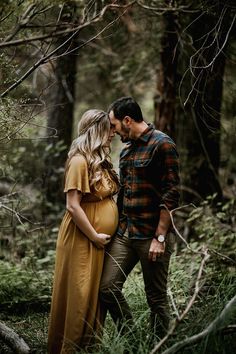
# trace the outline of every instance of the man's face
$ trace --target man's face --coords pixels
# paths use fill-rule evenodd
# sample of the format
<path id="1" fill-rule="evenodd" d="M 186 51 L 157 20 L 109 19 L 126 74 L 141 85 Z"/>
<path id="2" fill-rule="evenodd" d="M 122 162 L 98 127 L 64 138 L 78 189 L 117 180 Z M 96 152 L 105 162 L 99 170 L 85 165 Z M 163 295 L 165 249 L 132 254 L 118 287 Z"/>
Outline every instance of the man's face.
<path id="1" fill-rule="evenodd" d="M 130 141 L 130 128 L 126 126 L 123 122 L 115 118 L 113 111 L 110 111 L 109 116 L 110 121 L 113 131 L 119 135 L 120 135 L 121 139 L 122 142 L 126 142 Z"/>

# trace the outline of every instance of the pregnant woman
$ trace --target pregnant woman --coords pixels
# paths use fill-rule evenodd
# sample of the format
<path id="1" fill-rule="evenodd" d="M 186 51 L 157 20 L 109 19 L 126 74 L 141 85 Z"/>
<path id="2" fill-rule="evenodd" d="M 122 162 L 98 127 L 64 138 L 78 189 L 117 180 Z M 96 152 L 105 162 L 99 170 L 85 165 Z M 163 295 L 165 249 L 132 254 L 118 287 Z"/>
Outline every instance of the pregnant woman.
<path id="1" fill-rule="evenodd" d="M 104 248 L 110 241 L 117 228 L 118 216 L 116 204 L 113 199 L 113 195 L 118 192 L 118 181 L 117 176 L 112 167 L 109 156 L 110 148 L 110 143 L 114 133 L 110 125 L 109 118 L 105 112 L 97 110 L 88 110 L 82 117 L 78 126 L 78 136 L 73 142 L 69 151 L 65 169 L 65 175 L 66 211 L 60 227 L 56 249 L 56 259 L 51 309 L 49 321 L 48 346 L 48 354 L 74 353 L 82 348 L 87 348 L 95 342 L 101 326 L 102 316 L 98 298 L 100 280 L 102 271 L 104 255 Z"/>

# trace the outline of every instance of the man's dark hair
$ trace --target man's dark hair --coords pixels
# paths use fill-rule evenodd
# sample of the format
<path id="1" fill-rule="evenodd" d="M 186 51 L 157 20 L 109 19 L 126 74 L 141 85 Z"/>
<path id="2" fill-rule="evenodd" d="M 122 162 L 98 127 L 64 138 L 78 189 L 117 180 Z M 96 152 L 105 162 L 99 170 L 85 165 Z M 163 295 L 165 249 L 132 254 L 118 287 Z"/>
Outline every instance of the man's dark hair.
<path id="1" fill-rule="evenodd" d="M 131 117 L 134 121 L 138 122 L 142 122 L 143 121 L 143 117 L 141 109 L 137 102 L 131 97 L 121 97 L 115 101 L 110 105 L 108 109 L 108 113 L 112 112 L 113 111 L 115 118 L 121 121 L 122 121 L 125 116 L 127 116 Z"/>

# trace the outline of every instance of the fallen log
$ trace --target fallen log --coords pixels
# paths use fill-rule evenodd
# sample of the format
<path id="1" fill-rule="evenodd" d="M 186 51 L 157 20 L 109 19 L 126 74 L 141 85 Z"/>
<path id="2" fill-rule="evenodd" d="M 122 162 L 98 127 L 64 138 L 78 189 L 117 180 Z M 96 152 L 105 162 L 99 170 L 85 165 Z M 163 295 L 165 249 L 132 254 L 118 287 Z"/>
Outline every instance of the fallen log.
<path id="1" fill-rule="evenodd" d="M 13 330 L 4 324 L 5 323 L 0 322 L 0 337 L 6 344 L 8 346 L 12 349 L 13 349 L 15 353 L 20 354 L 26 354 L 30 353 L 30 349 L 29 347 L 21 337 Z"/>

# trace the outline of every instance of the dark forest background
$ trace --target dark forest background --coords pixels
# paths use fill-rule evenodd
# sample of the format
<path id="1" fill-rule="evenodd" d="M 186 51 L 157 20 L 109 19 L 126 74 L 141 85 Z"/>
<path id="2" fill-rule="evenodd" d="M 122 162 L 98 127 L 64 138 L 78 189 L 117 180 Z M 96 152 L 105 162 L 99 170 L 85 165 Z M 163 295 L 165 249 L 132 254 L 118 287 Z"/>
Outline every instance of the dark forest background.
<path id="1" fill-rule="evenodd" d="M 108 315 L 101 347 L 92 349 L 94 353 L 123 353 L 131 341 L 136 343 L 136 353 L 233 353 L 236 349 L 235 245 L 236 225 L 235 213 L 236 209 L 236 122 L 235 109 L 236 103 L 235 62 L 236 58 L 235 3 L 229 0 L 132 1 L 80 0 L 57 1 L 53 0 L 1 0 L 0 8 L 0 195 L 0 353 L 46 353 L 47 330 L 57 233 L 65 208 L 65 200 L 62 189 L 64 167 L 69 147 L 76 134 L 77 123 L 84 111 L 91 108 L 106 109 L 112 101 L 122 96 L 133 96 L 141 106 L 146 120 L 171 136 L 177 144 L 181 163 L 181 207 L 171 214 L 176 235 L 176 244 L 171 264 L 168 294 L 173 318 L 172 326 L 165 341 L 153 346 L 148 337 L 148 313 L 140 268 L 136 267 L 125 287 L 139 330 L 139 336 L 123 338 L 117 333 Z M 121 142 L 114 138 L 111 152 L 112 162 L 117 170 Z M 17 333 L 23 338 L 24 342 L 19 340 Z"/>

